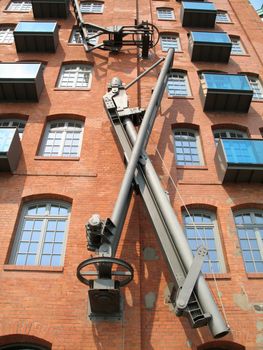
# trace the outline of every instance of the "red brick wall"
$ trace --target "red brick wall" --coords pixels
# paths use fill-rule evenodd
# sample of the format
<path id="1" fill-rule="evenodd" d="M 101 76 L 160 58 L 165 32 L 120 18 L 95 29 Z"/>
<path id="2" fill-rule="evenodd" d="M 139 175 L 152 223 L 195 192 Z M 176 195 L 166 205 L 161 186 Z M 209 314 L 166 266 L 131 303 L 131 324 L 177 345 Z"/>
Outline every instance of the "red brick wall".
<path id="1" fill-rule="evenodd" d="M 9 113 L 20 113 L 29 117 L 22 140 L 23 156 L 14 175 L 4 174 L 0 175 L 0 235 L 1 239 L 0 268 L 0 336 L 17 335 L 28 335 L 42 339 L 52 344 L 52 350 L 77 349 L 177 350 L 200 349 L 199 345 L 214 341 L 207 329 L 192 330 L 186 319 L 176 317 L 165 301 L 168 285 L 171 279 L 147 213 L 139 196 L 134 196 L 129 211 L 117 256 L 131 263 L 135 270 L 134 281 L 123 289 L 125 301 L 123 323 L 90 323 L 87 314 L 87 288 L 76 279 L 76 266 L 91 255 L 86 249 L 85 222 L 94 213 L 99 213 L 103 218 L 110 217 L 125 168 L 109 122 L 103 108 L 102 98 L 112 77 L 119 76 L 126 84 L 163 54 L 159 45 L 153 50 L 149 60 L 137 59 L 136 48 L 114 55 L 99 51 L 86 55 L 82 46 L 67 45 L 74 21 L 73 13 L 67 20 L 60 20 L 59 45 L 56 54 L 16 54 L 15 45 L 0 45 L 0 61 L 7 62 L 34 60 L 47 62 L 44 72 L 45 87 L 39 103 L 3 103 L 0 107 L 0 118 Z M 180 221 L 183 205 L 156 151 L 157 147 L 186 204 L 205 207 L 214 206 L 216 212 L 227 272 L 218 276 L 217 282 L 232 332 L 223 341 L 216 341 L 213 346 L 221 344 L 223 349 L 234 349 L 232 342 L 243 345 L 247 350 L 263 349 L 263 315 L 255 311 L 253 304 L 263 304 L 263 275 L 249 277 L 245 272 L 233 219 L 232 208 L 249 203 L 253 207 L 263 208 L 263 190 L 261 184 L 231 184 L 223 186 L 218 180 L 214 162 L 215 146 L 211 127 L 220 124 L 235 124 L 247 128 L 252 138 L 261 138 L 259 128 L 263 127 L 262 119 L 263 103 L 253 101 L 248 114 L 222 113 L 204 113 L 199 98 L 199 79 L 196 71 L 204 69 L 214 69 L 233 73 L 244 72 L 254 72 L 263 77 L 262 52 L 263 24 L 246 0 L 215 1 L 217 8 L 227 10 L 232 20 L 231 24 L 218 24 L 215 29 L 240 36 L 248 54 L 244 56 L 231 56 L 229 64 L 191 63 L 188 52 L 187 29 L 183 28 L 179 19 L 180 3 L 171 1 L 142 0 L 137 5 L 139 20 L 150 20 L 162 30 L 179 32 L 183 52 L 175 53 L 174 67 L 187 71 L 193 97 L 187 99 L 169 98 L 165 93 L 149 144 L 148 151 L 167 190 Z M 22 268 L 7 265 L 11 246 L 23 201 L 32 198 L 63 198 L 72 202 L 72 208 L 63 268 Z M 76 160 L 52 160 L 37 156 L 47 119 L 57 115 L 72 115 L 86 121 L 80 158 Z M 205 163 L 202 168 L 177 167 L 175 163 L 172 129 L 178 123 L 198 124 Z M 92 85 L 90 91 L 63 91 L 54 89 L 62 62 L 73 60 L 87 61 L 93 65 Z M 118 1 L 106 0 L 103 15 L 87 15 L 85 19 L 102 25 L 123 24 L 132 24 L 136 16 L 136 1 Z M 157 68 L 141 81 L 139 89 L 135 86 L 129 90 L 130 105 L 146 107 L 160 68 Z M 8 1 L 2 0 L 0 6 L 1 23 L 16 23 L 20 20 L 34 20 L 32 13 L 3 13 Z M 157 21 L 155 8 L 166 6 L 174 8 L 176 21 Z M 144 250 L 149 247 L 155 249 L 156 259 L 145 261 Z M 157 298 L 151 308 L 144 306 L 147 294 Z M 208 282 L 217 300 L 215 281 L 208 275 Z M 9 338 L 0 338 L 0 344 L 7 342 Z"/>

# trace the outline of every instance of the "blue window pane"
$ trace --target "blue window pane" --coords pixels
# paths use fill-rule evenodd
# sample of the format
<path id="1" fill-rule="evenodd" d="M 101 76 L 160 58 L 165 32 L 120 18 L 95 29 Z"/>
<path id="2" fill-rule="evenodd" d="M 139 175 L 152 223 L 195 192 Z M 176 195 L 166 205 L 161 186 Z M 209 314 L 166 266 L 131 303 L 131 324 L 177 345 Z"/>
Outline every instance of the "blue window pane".
<path id="1" fill-rule="evenodd" d="M 55 220 L 50 220 L 48 221 L 47 230 L 50 231 L 55 231 L 56 229 L 57 221 Z"/>
<path id="2" fill-rule="evenodd" d="M 50 265 L 51 260 L 51 256 L 49 255 L 42 255 L 41 259 L 41 263 L 40 264 L 44 266 L 46 266 Z"/>
<path id="3" fill-rule="evenodd" d="M 215 244 L 214 240 L 207 240 L 207 246 L 209 250 L 215 249 Z"/>
<path id="4" fill-rule="evenodd" d="M 246 271 L 249 272 L 255 272 L 255 268 L 253 263 L 247 262 L 245 263 L 246 269 Z"/>
<path id="5" fill-rule="evenodd" d="M 16 261 L 16 265 L 25 265 L 26 261 L 26 254 L 18 254 L 17 257 Z"/>
<path id="6" fill-rule="evenodd" d="M 31 231 L 23 231 L 21 240 L 24 241 L 29 241 L 31 237 Z"/>
<path id="7" fill-rule="evenodd" d="M 24 223 L 24 228 L 22 229 L 27 230 L 32 230 L 34 222 L 33 220 L 25 220 Z"/>
<path id="8" fill-rule="evenodd" d="M 55 242 L 64 242 L 64 232 L 56 232 L 55 238 Z"/>
<path id="9" fill-rule="evenodd" d="M 249 140 L 227 139 L 222 139 L 221 142 L 223 146 L 227 162 L 235 164 L 252 164 L 263 165 L 263 140 Z"/>
<path id="10" fill-rule="evenodd" d="M 251 249 L 254 250 L 259 250 L 259 249 L 258 245 L 257 240 L 250 240 Z"/>
<path id="11" fill-rule="evenodd" d="M 16 27 L 14 32 L 36 32 L 53 33 L 55 30 L 56 26 L 56 22 L 19 22 Z"/>
<path id="12" fill-rule="evenodd" d="M 19 250 L 18 249 L 19 253 L 27 253 L 28 252 L 29 244 L 27 243 L 20 243 Z"/>
<path id="13" fill-rule="evenodd" d="M 52 256 L 51 266 L 59 266 L 62 264 L 60 263 L 61 257 L 59 256 L 56 255 Z"/>
<path id="14" fill-rule="evenodd" d="M 259 251 L 253 251 L 253 256 L 255 261 L 261 261 L 262 259 L 261 255 Z"/>
<path id="15" fill-rule="evenodd" d="M 224 74 L 207 73 L 203 73 L 203 77 L 206 83 L 206 85 L 208 89 L 224 90 L 235 90 L 252 91 L 248 80 L 246 76 L 242 75 Z"/>
<path id="16" fill-rule="evenodd" d="M 249 239 L 256 239 L 255 233 L 254 230 L 250 229 L 252 230 L 247 229 L 249 230 L 246 230 L 246 233 Z"/>
<path id="17" fill-rule="evenodd" d="M 0 79 L 35 79 L 38 73 L 41 68 L 41 63 L 0 63 Z"/>
<path id="18" fill-rule="evenodd" d="M 243 257 L 245 261 L 253 261 L 251 252 L 249 251 L 243 251 Z"/>
<path id="19" fill-rule="evenodd" d="M 29 253 L 36 253 L 37 252 L 38 244 L 36 243 L 31 243 L 29 249 Z"/>
<path id="20" fill-rule="evenodd" d="M 209 273 L 210 271 L 209 263 L 208 262 L 204 262 L 202 266 L 202 272 L 205 273 Z"/>
<path id="21" fill-rule="evenodd" d="M 188 239 L 195 238 L 196 236 L 196 230 L 192 228 L 188 228 L 187 227 L 186 232 Z"/>
<path id="22" fill-rule="evenodd" d="M 191 35 L 194 41 L 197 42 L 204 42 L 211 43 L 209 42 L 216 43 L 227 43 L 231 44 L 231 41 L 227 33 L 221 32 L 191 32 Z"/>
<path id="23" fill-rule="evenodd" d="M 242 215 L 236 215 L 235 218 L 235 223 L 239 225 L 240 224 L 242 224 Z"/>
<path id="24" fill-rule="evenodd" d="M 42 206 L 38 206 L 37 209 L 36 214 L 39 215 L 44 215 L 46 211 L 46 205 L 40 205 Z"/>
<path id="25" fill-rule="evenodd" d="M 53 250 L 53 254 L 61 254 L 62 252 L 62 244 L 56 243 L 58 244 L 54 244 Z"/>
<path id="26" fill-rule="evenodd" d="M 240 240 L 240 245 L 242 250 L 249 250 L 250 248 L 250 247 L 247 240 Z"/>
<path id="27" fill-rule="evenodd" d="M 59 206 L 53 205 L 52 205 L 50 209 L 50 214 L 53 215 L 58 215 L 59 213 Z"/>
<path id="28" fill-rule="evenodd" d="M 213 3 L 203 2 L 194 2 L 190 1 L 184 2 L 183 0 L 182 5 L 184 9 L 191 9 L 196 10 L 194 9 L 201 10 L 216 10 L 216 9 Z"/>
<path id="29" fill-rule="evenodd" d="M 53 244 L 47 243 L 45 243 L 43 249 L 43 254 L 52 254 L 52 252 Z"/>
<path id="30" fill-rule="evenodd" d="M 26 265 L 35 265 L 36 256 L 35 254 L 31 254 L 27 256 L 27 258 Z"/>
<path id="31" fill-rule="evenodd" d="M 263 224 L 263 215 L 259 214 L 255 214 L 255 222 L 258 224 Z"/>
<path id="32" fill-rule="evenodd" d="M 45 238 L 45 242 L 53 242 L 54 240 L 54 232 L 47 231 L 46 234 Z"/>
<path id="33" fill-rule="evenodd" d="M 263 272 L 263 262 L 257 262 L 255 263 L 256 269 L 256 271 L 259 272 Z"/>
<path id="34" fill-rule="evenodd" d="M 197 245 L 198 245 L 196 241 L 195 240 L 191 240 L 190 239 L 189 244 L 192 250 L 193 251 L 197 249 Z"/>
<path id="35" fill-rule="evenodd" d="M 40 231 L 41 230 L 43 221 L 41 220 L 35 220 L 34 225 L 34 230 L 36 231 Z"/>
<path id="36" fill-rule="evenodd" d="M 40 240 L 40 232 L 38 231 L 33 231 L 32 234 L 31 241 L 35 242 L 39 242 Z"/>

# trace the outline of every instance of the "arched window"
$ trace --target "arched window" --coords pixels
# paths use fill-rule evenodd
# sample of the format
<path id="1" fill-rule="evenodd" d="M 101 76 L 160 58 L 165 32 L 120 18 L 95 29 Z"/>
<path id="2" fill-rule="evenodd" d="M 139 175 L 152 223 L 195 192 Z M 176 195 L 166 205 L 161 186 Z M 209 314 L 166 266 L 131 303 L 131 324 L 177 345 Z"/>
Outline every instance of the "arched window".
<path id="1" fill-rule="evenodd" d="M 187 72 L 183 71 L 172 70 L 168 78 L 167 85 L 168 95 L 172 97 L 187 97 L 191 96 L 190 86 L 188 81 Z"/>
<path id="2" fill-rule="evenodd" d="M 70 211 L 70 204 L 63 202 L 58 202 L 53 200 L 51 201 L 42 201 L 25 204 L 22 211 L 9 263 L 17 265 L 31 265 L 54 266 L 59 266 L 63 265 L 66 237 Z"/>
<path id="3" fill-rule="evenodd" d="M 263 210 L 243 210 L 238 212 L 234 213 L 234 218 L 241 249 L 244 262 L 245 266 L 247 272 L 256 273 L 263 273 Z"/>
<path id="4" fill-rule="evenodd" d="M 195 166 L 203 165 L 203 161 L 199 136 L 198 130 L 192 129 L 177 128 L 173 130 L 174 134 L 174 143 L 175 149 L 176 165 L 188 165 L 192 166 L 197 165 Z"/>
<path id="5" fill-rule="evenodd" d="M 22 136 L 26 123 L 26 121 L 25 120 L 17 119 L 0 119 L 0 127 L 16 127 L 18 131 L 20 139 L 22 138 Z"/>
<path id="6" fill-rule="evenodd" d="M 91 65 L 87 64 L 77 63 L 73 63 L 69 64 L 63 64 L 60 72 L 58 80 L 57 85 L 58 88 L 69 89 L 86 89 L 90 88 L 91 83 L 92 73 L 91 74 L 92 69 Z"/>
<path id="7" fill-rule="evenodd" d="M 210 211 L 197 209 L 193 209 L 188 212 L 183 211 L 185 233 L 187 237 L 190 246 L 194 255 L 196 254 L 197 249 L 201 246 L 205 246 L 208 250 L 208 257 L 206 257 L 202 267 L 202 273 L 220 273 L 225 272 L 225 266 L 217 224 L 216 217 L 214 213 Z"/>
<path id="8" fill-rule="evenodd" d="M 162 51 L 167 51 L 171 48 L 173 48 L 175 52 L 181 51 L 181 47 L 179 37 L 179 35 L 174 33 L 161 33 L 160 37 L 161 41 L 161 45 Z"/>
<path id="9" fill-rule="evenodd" d="M 164 7 L 162 8 L 157 8 L 157 16 L 159 20 L 173 20 L 175 19 L 174 10 L 172 8 L 168 8 Z"/>
<path id="10" fill-rule="evenodd" d="M 253 74 L 247 74 L 247 77 L 249 81 L 250 86 L 253 91 L 253 101 L 262 101 L 263 99 L 263 87 L 261 81 L 258 76 L 259 75 Z"/>
<path id="11" fill-rule="evenodd" d="M 221 128 L 219 129 L 214 129 L 213 132 L 216 145 L 217 144 L 219 139 L 222 138 L 248 138 L 247 132 L 236 129 Z"/>
<path id="12" fill-rule="evenodd" d="M 77 157 L 80 155 L 80 151 L 82 139 L 83 129 L 83 122 L 78 120 L 58 120 L 54 121 L 51 121 L 47 124 L 41 147 L 40 151 L 40 155 L 47 157 Z"/>

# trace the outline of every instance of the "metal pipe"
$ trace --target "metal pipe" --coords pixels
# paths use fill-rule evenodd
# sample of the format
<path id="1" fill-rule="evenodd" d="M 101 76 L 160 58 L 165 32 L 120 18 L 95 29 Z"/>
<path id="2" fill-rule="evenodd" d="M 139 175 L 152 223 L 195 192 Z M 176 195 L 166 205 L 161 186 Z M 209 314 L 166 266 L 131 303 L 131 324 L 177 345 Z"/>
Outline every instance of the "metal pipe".
<path id="1" fill-rule="evenodd" d="M 139 131 L 136 141 L 133 148 L 130 160 L 127 166 L 126 170 L 116 202 L 113 211 L 111 218 L 116 227 L 120 224 L 120 219 L 122 215 L 123 209 L 125 206 L 132 183 L 134 175 L 137 165 L 139 158 L 143 150 L 145 144 L 145 140 L 149 138 L 146 136 L 150 133 L 153 123 L 157 113 L 157 109 L 156 107 L 158 102 L 162 96 L 164 90 L 163 86 L 173 62 L 174 50 L 170 49 L 167 55 L 156 85 L 145 114 L 141 125 Z M 118 243 L 119 237 L 116 236 L 115 239 Z M 112 253 L 115 254 L 115 251 Z"/>
<path id="2" fill-rule="evenodd" d="M 148 157 L 147 157 L 144 165 L 142 165 L 147 179 L 151 187 L 152 191 L 160 209 L 165 222 L 168 227 L 171 234 L 171 237 L 183 262 L 185 268 L 188 272 L 193 260 L 193 255 L 188 243 L 187 239 L 178 220 L 163 188 L 152 164 Z M 229 328 L 226 324 L 215 302 L 208 286 L 202 274 L 200 274 L 195 287 L 195 291 L 204 312 L 213 315 L 208 325 L 214 337 L 219 338 L 225 335 L 229 332 Z M 125 128 L 132 144 L 136 145 L 137 133 L 131 120 L 126 119 L 125 124 Z"/>
<path id="3" fill-rule="evenodd" d="M 142 73 L 129 83 L 125 86 L 125 90 L 127 90 L 139 80 L 154 68 L 159 65 L 163 60 L 164 62 L 164 58 L 162 58 L 160 59 L 150 67 Z"/>

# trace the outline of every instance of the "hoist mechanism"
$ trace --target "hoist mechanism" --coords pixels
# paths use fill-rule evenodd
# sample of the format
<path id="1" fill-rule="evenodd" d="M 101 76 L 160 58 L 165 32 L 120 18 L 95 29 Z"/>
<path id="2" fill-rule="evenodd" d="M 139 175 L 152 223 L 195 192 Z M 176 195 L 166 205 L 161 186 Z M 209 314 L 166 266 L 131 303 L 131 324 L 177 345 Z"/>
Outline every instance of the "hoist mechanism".
<path id="1" fill-rule="evenodd" d="M 90 320 L 107 319 L 122 319 L 122 301 L 120 288 L 130 282 L 133 277 L 133 267 L 126 262 L 115 257 L 118 245 L 130 202 L 133 189 L 141 195 L 154 227 L 158 239 L 171 274 L 174 286 L 170 295 L 170 302 L 177 316 L 186 316 L 193 328 L 208 326 L 213 336 L 219 338 L 228 334 L 229 328 L 222 316 L 201 273 L 202 264 L 207 254 L 207 248 L 200 246 L 194 258 L 185 235 L 177 219 L 168 197 L 161 184 L 154 168 L 146 152 L 147 145 L 155 119 L 157 115 L 173 62 L 174 52 L 172 48 L 168 52 L 146 111 L 136 107 L 131 109 L 128 104 L 127 87 L 129 87 L 147 72 L 143 73 L 131 83 L 125 87 L 119 78 L 113 78 L 110 84 L 108 93 L 103 97 L 104 105 L 125 157 L 126 161 L 126 170 L 111 217 L 104 220 L 97 214 L 92 215 L 86 226 L 88 249 L 97 253 L 98 257 L 91 258 L 84 261 L 77 267 L 77 276 L 79 280 L 90 287 L 89 292 Z M 135 126 L 139 126 L 138 135 Z"/>
<path id="2" fill-rule="evenodd" d="M 98 49 L 114 52 L 119 52 L 123 46 L 131 46 L 140 48 L 142 57 L 147 59 L 150 49 L 153 48 L 159 42 L 159 33 L 158 28 L 154 25 L 145 21 L 137 24 L 136 20 L 134 25 L 115 25 L 108 27 L 100 26 L 96 24 L 84 22 L 79 5 L 78 0 L 72 0 L 72 3 L 78 27 L 85 50 L 88 52 Z M 103 39 L 98 44 L 94 44 L 94 39 L 100 37 Z"/>

